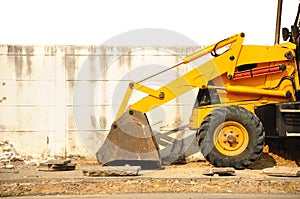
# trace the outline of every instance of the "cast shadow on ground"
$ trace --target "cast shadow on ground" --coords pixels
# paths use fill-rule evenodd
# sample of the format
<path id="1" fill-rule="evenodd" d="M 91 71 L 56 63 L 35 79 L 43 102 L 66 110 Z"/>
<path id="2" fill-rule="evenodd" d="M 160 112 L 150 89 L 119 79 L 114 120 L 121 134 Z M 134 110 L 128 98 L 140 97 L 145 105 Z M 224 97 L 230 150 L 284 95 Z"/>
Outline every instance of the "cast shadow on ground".
<path id="1" fill-rule="evenodd" d="M 182 126 L 177 129 L 172 130 L 162 133 L 158 132 L 154 132 L 156 142 L 162 147 L 160 150 L 160 154 L 163 165 L 173 164 L 174 163 L 176 164 L 185 163 L 185 157 L 192 155 L 199 152 L 199 147 L 196 142 L 195 136 L 196 132 L 191 134 L 186 134 L 185 130 L 188 128 L 188 125 L 183 125 L 185 126 Z"/>
<path id="2" fill-rule="evenodd" d="M 271 167 L 276 166 L 276 161 L 270 154 L 266 153 L 262 153 L 260 157 L 253 163 L 250 165 L 249 169 L 258 170 L 259 170 Z"/>
<path id="3" fill-rule="evenodd" d="M 186 125 L 181 127 L 164 133 L 155 132 L 155 137 L 158 144 L 164 147 L 164 148 L 160 150 L 160 153 L 163 164 L 166 165 L 174 163 L 185 163 L 185 157 L 199 152 L 199 147 L 196 141 L 195 137 L 196 131 L 195 133 L 180 139 L 177 139 L 171 136 L 171 135 L 183 133 L 188 126 Z M 287 160 L 294 161 L 300 167 L 300 137 L 292 137 L 294 138 L 272 139 L 266 139 L 266 146 L 267 144 L 270 152 L 263 152 L 259 158 L 248 168 L 251 169 L 262 169 L 271 167 L 279 165 L 271 154 L 274 154 Z"/>

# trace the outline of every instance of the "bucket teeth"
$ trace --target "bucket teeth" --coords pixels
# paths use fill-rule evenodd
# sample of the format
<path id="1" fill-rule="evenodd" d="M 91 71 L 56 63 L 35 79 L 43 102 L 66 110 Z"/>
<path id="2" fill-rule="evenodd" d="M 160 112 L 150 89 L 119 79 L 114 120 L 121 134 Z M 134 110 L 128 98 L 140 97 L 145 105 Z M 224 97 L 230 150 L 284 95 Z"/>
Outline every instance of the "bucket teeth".
<path id="1" fill-rule="evenodd" d="M 159 152 L 159 148 L 157 144 L 153 134 L 151 128 L 145 115 L 138 111 L 133 110 L 129 110 L 122 115 L 117 121 L 112 124 L 111 129 L 104 143 L 97 152 L 96 155 L 98 162 L 102 164 L 114 166 L 120 166 L 128 164 L 132 166 L 140 166 L 144 169 L 161 168 L 161 162 Z"/>

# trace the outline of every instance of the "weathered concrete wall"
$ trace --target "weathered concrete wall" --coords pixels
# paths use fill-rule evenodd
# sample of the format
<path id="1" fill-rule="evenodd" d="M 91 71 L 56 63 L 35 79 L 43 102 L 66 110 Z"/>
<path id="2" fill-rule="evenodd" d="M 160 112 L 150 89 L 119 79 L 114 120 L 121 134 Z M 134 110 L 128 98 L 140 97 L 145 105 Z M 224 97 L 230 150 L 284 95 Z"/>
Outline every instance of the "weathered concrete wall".
<path id="1" fill-rule="evenodd" d="M 174 64 L 179 62 L 183 56 L 196 50 L 196 47 L 140 47 L 80 46 L 30 46 L 0 45 L 0 99 L 2 98 L 0 105 L 0 141 L 9 140 L 21 155 L 29 155 L 68 156 L 77 155 L 94 158 L 94 154 L 102 144 L 109 130 L 128 83 L 133 80 L 139 80 Z M 160 143 L 162 148 L 173 142 L 172 139 L 181 138 L 190 135 L 185 126 L 188 122 L 188 118 L 195 100 L 195 90 L 153 111 L 148 114 L 153 130 L 162 134 Z M 156 88 L 177 77 L 193 67 L 193 65 L 185 65 L 156 78 L 146 81 L 146 85 Z M 142 94 L 135 92 L 131 102 L 143 96 Z M 182 127 L 179 134 L 171 130 Z M 168 150 L 173 150 L 171 146 Z"/>

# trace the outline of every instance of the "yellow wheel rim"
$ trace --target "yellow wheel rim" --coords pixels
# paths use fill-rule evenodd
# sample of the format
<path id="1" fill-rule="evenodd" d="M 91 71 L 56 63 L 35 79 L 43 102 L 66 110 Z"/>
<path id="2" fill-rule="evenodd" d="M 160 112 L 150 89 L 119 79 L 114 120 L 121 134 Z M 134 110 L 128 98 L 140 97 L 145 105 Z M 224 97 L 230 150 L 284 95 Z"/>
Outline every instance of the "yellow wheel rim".
<path id="1" fill-rule="evenodd" d="M 214 140 L 215 146 L 218 151 L 224 155 L 229 156 L 235 156 L 241 154 L 247 147 L 249 142 L 249 138 L 248 133 L 244 126 L 237 122 L 231 121 L 226 121 L 218 126 L 215 131 L 214 134 Z"/>

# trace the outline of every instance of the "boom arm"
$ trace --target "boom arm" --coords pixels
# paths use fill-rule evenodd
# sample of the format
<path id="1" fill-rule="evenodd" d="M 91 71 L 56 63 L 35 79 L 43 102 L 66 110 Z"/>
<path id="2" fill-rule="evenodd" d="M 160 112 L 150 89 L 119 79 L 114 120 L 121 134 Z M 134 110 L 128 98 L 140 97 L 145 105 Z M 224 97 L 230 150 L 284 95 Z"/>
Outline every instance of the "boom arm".
<path id="1" fill-rule="evenodd" d="M 288 49 L 282 48 L 282 46 L 267 47 L 263 46 L 250 46 L 247 48 L 242 45 L 245 34 L 241 33 L 232 36 L 217 43 L 209 46 L 203 49 L 185 57 L 181 63 L 175 65 L 174 67 L 182 64 L 186 64 L 203 56 L 216 51 L 216 50 L 224 47 L 230 45 L 229 49 L 219 56 L 216 56 L 212 59 L 165 85 L 157 90 L 141 85 L 140 82 L 132 82 L 130 83 L 122 102 L 117 115 L 115 121 L 124 113 L 133 90 L 134 89 L 147 93 L 149 95 L 129 106 L 128 109 L 133 110 L 137 110 L 143 113 L 145 113 L 191 90 L 196 87 L 201 88 L 206 88 L 209 81 L 226 73 L 229 80 L 233 79 L 234 77 L 235 68 L 239 65 L 246 64 L 250 64 L 260 62 L 273 62 L 282 60 L 293 59 L 294 53 Z M 285 96 L 287 92 L 274 90 L 274 91 L 269 90 L 267 95 L 281 96 Z M 265 89 L 256 89 L 256 91 L 252 90 L 252 92 L 261 92 Z M 291 57 L 284 56 L 287 52 L 291 53 Z M 252 53 L 249 57 L 247 53 Z M 235 88 L 238 92 L 239 88 Z M 231 89 L 235 89 L 231 87 Z"/>

